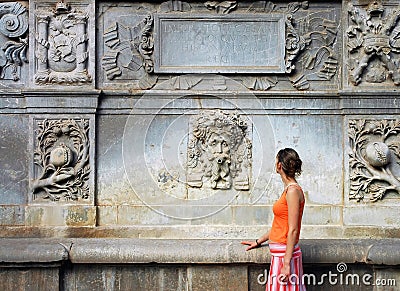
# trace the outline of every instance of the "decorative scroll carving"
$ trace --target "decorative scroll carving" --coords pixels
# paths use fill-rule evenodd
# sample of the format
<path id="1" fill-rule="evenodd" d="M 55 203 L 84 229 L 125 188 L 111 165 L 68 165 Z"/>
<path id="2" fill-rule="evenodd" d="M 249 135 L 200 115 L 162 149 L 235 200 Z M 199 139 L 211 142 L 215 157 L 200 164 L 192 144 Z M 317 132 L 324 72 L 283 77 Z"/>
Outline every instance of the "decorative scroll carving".
<path id="1" fill-rule="evenodd" d="M 380 1 L 372 1 L 365 10 L 361 10 L 350 4 L 348 10 L 351 24 L 347 30 L 348 41 L 347 46 L 349 50 L 350 58 L 350 80 L 356 86 L 360 84 L 363 80 L 370 83 L 381 83 L 386 81 L 389 76 L 396 86 L 400 84 L 399 56 L 400 50 L 400 28 L 398 24 L 400 17 L 400 7 L 390 11 L 384 7 Z"/>
<path id="2" fill-rule="evenodd" d="M 214 10 L 219 14 L 227 14 L 231 12 L 233 10 L 237 8 L 237 1 L 208 1 L 204 4 L 206 8 L 210 10 Z"/>
<path id="3" fill-rule="evenodd" d="M 207 177 L 211 188 L 216 189 L 230 189 L 232 185 L 237 190 L 249 190 L 250 184 L 251 152 L 252 144 L 248 137 L 248 132 L 249 126 L 245 119 L 237 114 L 233 113 L 228 113 L 219 111 L 205 111 L 194 118 L 192 123 L 193 129 L 188 147 L 188 169 L 187 182 L 190 187 L 202 187 Z"/>
<path id="4" fill-rule="evenodd" d="M 28 37 L 26 34 L 28 30 L 28 15 L 26 7 L 17 2 L 6 2 L 4 3 L 0 3 L 0 42 L 1 40 L 1 34 L 5 36 L 8 40 L 1 46 L 0 55 L 0 79 L 11 79 L 17 82 L 20 78 L 20 74 L 18 68 L 28 61 L 26 54 L 27 54 L 28 42 Z"/>
<path id="5" fill-rule="evenodd" d="M 36 37 L 37 45 L 36 56 L 38 60 L 35 81 L 38 85 L 53 84 L 76 85 L 89 83 L 93 80 L 87 70 L 88 56 L 89 54 L 87 48 L 88 37 L 86 32 L 87 28 L 87 20 L 88 16 L 85 13 L 76 11 L 69 5 L 61 1 L 57 3 L 55 10 L 50 13 L 38 13 L 36 17 L 37 19 L 37 33 Z"/>
<path id="6" fill-rule="evenodd" d="M 400 194 L 400 178 L 397 173 L 393 173 L 395 169 L 394 165 L 400 163 L 400 120 L 349 120 L 349 130 L 350 152 L 349 156 L 350 170 L 350 193 L 349 198 L 361 201 L 367 196 L 371 202 L 375 202 L 384 198 L 389 193 L 393 193 Z"/>
<path id="7" fill-rule="evenodd" d="M 56 120 L 49 120 L 45 119 L 37 123 L 36 140 L 34 155 L 34 164 L 41 173 L 36 176 L 32 183 L 32 188 L 33 198 L 36 199 L 39 194 L 42 194 L 42 198 L 53 201 L 64 200 L 80 200 L 89 198 L 90 192 L 88 183 L 90 171 L 89 158 L 89 141 L 88 137 L 89 127 L 89 120 L 62 119 Z"/>
<path id="8" fill-rule="evenodd" d="M 285 6 L 281 7 L 269 1 L 258 1 L 250 6 L 249 12 L 268 13 L 278 12 L 286 14 L 286 55 L 285 59 L 286 65 L 286 71 L 293 86 L 299 90 L 306 90 L 310 88 L 310 81 L 329 81 L 335 76 L 338 70 L 338 57 L 333 47 L 337 40 L 337 30 L 338 24 L 332 19 L 327 19 L 324 11 L 318 11 L 304 17 L 297 16 L 296 11 L 309 9 L 309 5 L 308 1 L 298 2 L 291 2 Z M 275 86 L 278 82 L 277 78 L 265 77 L 249 77 L 244 79 L 244 85 L 250 89 L 255 90 L 267 90 Z"/>
<path id="9" fill-rule="evenodd" d="M 313 83 L 319 87 L 327 85 L 330 89 L 338 84 L 337 75 L 339 64 L 337 53 L 342 41 L 336 36 L 340 25 L 337 16 L 341 9 L 337 4 L 332 8 L 323 8 L 319 5 L 312 5 L 307 1 L 295 1 L 275 4 L 269 1 L 249 1 L 245 2 L 231 1 L 184 2 L 170 0 L 158 5 L 154 3 L 115 6 L 105 5 L 101 13 L 108 14 L 104 22 L 106 26 L 103 33 L 104 47 L 101 64 L 104 71 L 104 85 L 119 84 L 135 89 L 148 89 L 153 87 L 161 74 L 167 78 L 181 74 L 210 73 L 233 74 L 250 90 L 269 90 L 274 87 L 281 89 L 286 87 L 288 82 L 277 83 L 288 78 L 296 90 L 309 90 Z M 278 32 L 272 35 L 273 41 L 263 41 L 263 37 L 268 39 L 270 31 L 262 25 L 265 30 L 258 30 L 257 21 L 261 23 L 263 19 L 274 19 L 279 25 Z M 235 18 L 235 12 L 245 24 L 240 26 L 242 30 L 236 30 L 228 22 Z M 119 16 L 119 12 L 128 6 L 133 17 Z M 207 10 L 224 15 L 203 17 Z M 176 84 L 176 88 L 192 88 L 191 84 Z M 147 50 L 141 50 L 140 45 L 142 34 Z M 220 41 L 221 36 L 232 37 L 231 41 Z M 210 31 L 208 22 L 214 24 L 215 31 Z M 157 57 L 152 49 L 156 44 Z M 156 35 L 152 29 L 158 30 Z M 275 47 L 280 49 L 279 54 Z"/>
<path id="10" fill-rule="evenodd" d="M 123 68 L 135 72 L 143 69 L 145 74 L 141 78 L 139 81 L 139 87 L 142 89 L 149 89 L 154 86 L 157 80 L 157 76 L 148 74 L 153 72 L 154 66 L 152 58 L 153 50 L 154 50 L 152 33 L 153 21 L 152 15 L 148 15 L 139 23 L 133 27 L 126 27 L 117 22 L 115 23 L 106 30 L 104 34 L 105 45 L 110 49 L 105 52 L 102 61 L 102 66 L 106 73 L 108 79 L 111 80 L 121 76 Z"/>

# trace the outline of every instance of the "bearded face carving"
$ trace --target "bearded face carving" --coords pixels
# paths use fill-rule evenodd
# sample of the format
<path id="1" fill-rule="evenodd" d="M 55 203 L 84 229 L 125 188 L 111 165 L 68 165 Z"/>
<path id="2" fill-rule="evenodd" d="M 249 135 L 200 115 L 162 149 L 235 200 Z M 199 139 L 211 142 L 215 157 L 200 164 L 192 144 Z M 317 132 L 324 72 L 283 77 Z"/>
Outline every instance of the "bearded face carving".
<path id="1" fill-rule="evenodd" d="M 187 182 L 190 187 L 200 188 L 206 183 L 213 189 L 230 189 L 233 185 L 236 190 L 249 190 L 250 180 L 251 152 L 251 143 L 247 136 L 249 131 L 249 127 L 245 119 L 237 114 L 223 112 L 219 110 L 217 111 L 206 111 L 193 118 L 192 123 L 193 132 L 188 147 L 188 171 Z"/>

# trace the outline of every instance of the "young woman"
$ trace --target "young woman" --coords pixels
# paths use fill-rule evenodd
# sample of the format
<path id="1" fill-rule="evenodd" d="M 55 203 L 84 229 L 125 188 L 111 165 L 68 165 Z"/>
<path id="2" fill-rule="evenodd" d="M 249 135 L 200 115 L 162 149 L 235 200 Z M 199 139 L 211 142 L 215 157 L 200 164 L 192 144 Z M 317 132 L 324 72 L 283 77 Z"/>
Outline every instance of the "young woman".
<path id="1" fill-rule="evenodd" d="M 242 244 L 247 245 L 246 251 L 258 247 L 264 242 L 269 241 L 269 246 L 271 253 L 271 262 L 266 290 L 271 291 L 285 291 L 294 290 L 302 291 L 306 289 L 303 283 L 302 254 L 300 249 L 297 244 L 299 240 L 303 210 L 305 202 L 304 195 L 302 189 L 297 183 L 296 178 L 301 172 L 302 162 L 297 152 L 290 148 L 286 148 L 279 151 L 276 158 L 276 171 L 281 177 L 284 186 L 284 190 L 281 196 L 275 203 L 273 207 L 274 217 L 271 230 L 254 241 L 243 241 Z"/>

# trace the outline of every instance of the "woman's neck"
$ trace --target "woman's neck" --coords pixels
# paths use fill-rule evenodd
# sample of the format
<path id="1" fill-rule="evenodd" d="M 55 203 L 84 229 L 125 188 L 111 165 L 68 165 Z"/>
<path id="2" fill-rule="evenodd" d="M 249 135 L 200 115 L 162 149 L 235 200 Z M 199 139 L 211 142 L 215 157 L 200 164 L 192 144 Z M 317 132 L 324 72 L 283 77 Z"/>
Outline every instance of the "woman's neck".
<path id="1" fill-rule="evenodd" d="M 284 187 L 286 187 L 291 184 L 297 184 L 297 183 L 296 179 L 285 176 L 287 175 L 282 175 L 281 178 L 284 185 Z"/>

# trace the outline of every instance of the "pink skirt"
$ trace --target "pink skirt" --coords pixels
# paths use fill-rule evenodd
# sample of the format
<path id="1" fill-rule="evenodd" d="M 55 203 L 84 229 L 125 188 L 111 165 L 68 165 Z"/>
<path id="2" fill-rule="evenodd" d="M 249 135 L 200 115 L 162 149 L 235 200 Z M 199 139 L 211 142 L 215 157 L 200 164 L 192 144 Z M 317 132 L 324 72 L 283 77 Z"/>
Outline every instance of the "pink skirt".
<path id="1" fill-rule="evenodd" d="M 268 278 L 267 286 L 266 291 L 304 291 L 306 290 L 303 279 L 302 253 L 299 246 L 295 245 L 290 265 L 291 274 L 286 282 L 282 282 L 282 277 L 280 277 L 281 269 L 284 263 L 284 257 L 286 249 L 286 245 L 278 243 L 270 243 L 269 246 L 271 254 L 271 263 Z"/>

